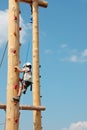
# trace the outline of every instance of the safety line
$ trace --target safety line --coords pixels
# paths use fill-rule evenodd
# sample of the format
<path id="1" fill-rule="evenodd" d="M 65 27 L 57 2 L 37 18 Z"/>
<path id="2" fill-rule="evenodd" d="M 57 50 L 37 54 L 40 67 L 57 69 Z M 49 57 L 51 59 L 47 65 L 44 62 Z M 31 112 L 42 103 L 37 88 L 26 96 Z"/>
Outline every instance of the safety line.
<path id="1" fill-rule="evenodd" d="M 3 62 L 6 51 L 8 44 L 8 43 L 7 41 L 5 48 L 1 59 L 0 66 L 0 68 Z"/>

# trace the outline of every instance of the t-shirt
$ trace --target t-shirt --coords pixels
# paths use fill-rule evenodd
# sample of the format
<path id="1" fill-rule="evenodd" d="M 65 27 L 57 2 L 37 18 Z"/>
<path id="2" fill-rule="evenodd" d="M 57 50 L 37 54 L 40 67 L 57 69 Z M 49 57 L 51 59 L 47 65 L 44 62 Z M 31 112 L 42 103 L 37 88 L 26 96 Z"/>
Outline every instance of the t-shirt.
<path id="1" fill-rule="evenodd" d="M 23 80 L 27 81 L 32 82 L 32 73 L 30 68 L 28 67 L 24 67 L 22 70 L 24 71 Z"/>

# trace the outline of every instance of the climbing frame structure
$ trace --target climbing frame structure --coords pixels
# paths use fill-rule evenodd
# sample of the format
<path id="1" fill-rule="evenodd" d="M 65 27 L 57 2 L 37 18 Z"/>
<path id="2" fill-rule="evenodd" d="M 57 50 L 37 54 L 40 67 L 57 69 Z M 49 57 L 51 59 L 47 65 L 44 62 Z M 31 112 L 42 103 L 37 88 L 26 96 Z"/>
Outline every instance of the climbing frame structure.
<path id="1" fill-rule="evenodd" d="M 34 130 L 40 130 L 42 129 L 41 116 L 41 110 L 45 110 L 45 107 L 41 106 L 40 95 L 40 82 L 39 65 L 39 37 L 38 20 L 38 6 L 47 8 L 48 4 L 46 1 L 40 0 L 9 0 L 9 10 L 8 27 L 8 75 L 7 92 L 7 104 L 2 104 L 0 105 L 0 109 L 5 109 L 6 111 L 6 130 L 18 130 L 19 128 L 19 120 L 20 114 L 19 110 L 33 110 L 33 114 Z M 32 8 L 32 20 L 33 18 L 32 27 L 32 57 L 33 65 L 32 69 L 33 81 L 33 106 L 25 106 L 21 105 L 21 107 L 18 102 L 14 102 L 12 99 L 15 95 L 16 97 L 18 92 L 19 86 L 19 75 L 18 71 L 15 70 L 14 67 L 19 65 L 20 61 L 20 39 L 20 31 L 22 31 L 22 29 L 19 24 L 20 19 L 19 18 L 20 13 L 19 2 L 22 2 L 30 4 Z"/>

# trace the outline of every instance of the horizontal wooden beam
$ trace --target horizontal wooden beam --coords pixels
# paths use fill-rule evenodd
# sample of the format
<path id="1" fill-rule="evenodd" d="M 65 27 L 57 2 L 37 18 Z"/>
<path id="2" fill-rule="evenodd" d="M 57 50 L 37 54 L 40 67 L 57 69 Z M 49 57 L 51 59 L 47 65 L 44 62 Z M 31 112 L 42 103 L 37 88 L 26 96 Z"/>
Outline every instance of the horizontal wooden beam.
<path id="1" fill-rule="evenodd" d="M 39 0 L 38 3 L 39 6 L 46 8 L 48 6 L 48 2 L 47 2 L 43 0 Z M 32 4 L 32 0 L 20 0 L 20 2 L 23 2 L 27 3 Z"/>
<path id="2" fill-rule="evenodd" d="M 40 110 L 44 111 L 46 108 L 42 106 L 30 106 L 24 105 L 20 105 L 19 108 L 21 110 Z M 4 104 L 0 104 L 0 109 L 2 109 L 6 110 L 6 105 Z"/>
<path id="3" fill-rule="evenodd" d="M 43 110 L 43 112 L 46 108 L 42 106 L 28 106 L 22 105 L 18 107 L 20 108 L 18 109 L 23 110 Z"/>
<path id="4" fill-rule="evenodd" d="M 6 109 L 6 105 L 4 104 L 0 104 L 0 109 Z"/>

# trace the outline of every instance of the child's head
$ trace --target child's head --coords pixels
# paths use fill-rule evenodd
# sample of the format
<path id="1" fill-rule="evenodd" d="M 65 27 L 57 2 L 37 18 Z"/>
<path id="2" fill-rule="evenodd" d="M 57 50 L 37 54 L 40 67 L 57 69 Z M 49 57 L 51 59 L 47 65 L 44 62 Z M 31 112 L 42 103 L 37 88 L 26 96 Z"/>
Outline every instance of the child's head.
<path id="1" fill-rule="evenodd" d="M 25 63 L 23 67 L 29 67 L 31 70 L 32 66 L 30 62 L 26 62 L 28 63 Z"/>

